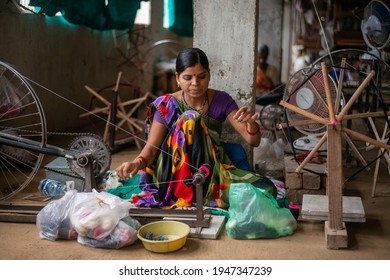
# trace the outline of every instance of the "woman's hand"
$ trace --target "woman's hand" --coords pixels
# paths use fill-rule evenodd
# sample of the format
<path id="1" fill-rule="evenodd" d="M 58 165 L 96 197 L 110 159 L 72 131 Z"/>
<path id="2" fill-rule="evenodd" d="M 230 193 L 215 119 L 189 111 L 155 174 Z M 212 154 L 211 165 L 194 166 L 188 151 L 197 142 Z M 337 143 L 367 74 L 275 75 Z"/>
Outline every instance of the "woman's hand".
<path id="1" fill-rule="evenodd" d="M 119 178 L 123 179 L 132 178 L 140 170 L 148 167 L 151 162 L 156 158 L 158 154 L 162 143 L 165 137 L 167 130 L 164 125 L 158 122 L 153 122 L 153 123 L 150 129 L 150 133 L 146 144 L 140 153 L 133 161 L 129 162 L 125 162 L 120 165 L 116 168 L 116 172 Z"/>
<path id="2" fill-rule="evenodd" d="M 260 144 L 261 134 L 260 127 L 257 122 L 259 118 L 259 114 L 247 107 L 243 107 L 232 113 L 228 116 L 229 121 L 232 125 L 241 135 L 250 146 L 256 147 Z"/>
<path id="3" fill-rule="evenodd" d="M 132 178 L 137 173 L 140 168 L 140 166 L 142 163 L 137 159 L 131 162 L 126 162 L 122 163 L 119 167 L 116 168 L 116 172 L 119 178 L 124 179 Z"/>
<path id="4" fill-rule="evenodd" d="M 256 121 L 259 117 L 259 115 L 258 113 L 251 110 L 250 108 L 246 107 L 242 107 L 237 111 L 233 117 L 238 122 L 250 125 L 257 126 Z"/>

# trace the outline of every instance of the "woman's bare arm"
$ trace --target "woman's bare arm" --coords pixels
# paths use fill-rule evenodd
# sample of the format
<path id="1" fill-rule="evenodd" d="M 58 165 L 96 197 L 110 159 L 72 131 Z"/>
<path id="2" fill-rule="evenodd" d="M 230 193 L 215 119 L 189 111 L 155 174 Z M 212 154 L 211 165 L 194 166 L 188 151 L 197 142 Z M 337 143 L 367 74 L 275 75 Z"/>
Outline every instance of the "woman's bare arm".
<path id="1" fill-rule="evenodd" d="M 141 151 L 139 155 L 132 161 L 127 162 L 123 162 L 116 170 L 118 176 L 123 179 L 127 178 L 128 176 L 132 177 L 141 169 L 145 168 L 152 162 L 153 162 L 156 157 L 160 152 L 160 148 L 163 141 L 166 135 L 167 131 L 166 127 L 162 124 L 158 122 L 153 122 L 150 131 L 148 139 L 144 147 Z"/>

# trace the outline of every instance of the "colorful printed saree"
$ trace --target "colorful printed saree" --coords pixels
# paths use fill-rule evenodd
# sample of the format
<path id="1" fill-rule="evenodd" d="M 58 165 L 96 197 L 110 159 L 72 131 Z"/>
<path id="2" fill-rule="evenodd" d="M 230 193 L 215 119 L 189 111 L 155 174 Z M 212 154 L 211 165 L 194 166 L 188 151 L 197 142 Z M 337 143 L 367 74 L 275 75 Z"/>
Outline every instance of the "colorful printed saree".
<path id="1" fill-rule="evenodd" d="M 250 183 L 269 192 L 276 197 L 277 190 L 271 180 L 264 176 L 236 168 L 224 153 L 220 139 L 222 123 L 211 118 L 200 114 L 188 107 L 171 95 L 167 94 L 156 99 L 150 106 L 146 115 L 145 130 L 147 140 L 154 114 L 158 113 L 169 131 L 162 145 L 160 154 L 153 163 L 141 173 L 140 182 L 142 192 L 131 199 L 136 207 L 149 207 L 168 208 L 188 206 L 192 206 L 195 198 L 195 188 L 192 182 L 192 176 L 203 164 L 208 163 L 212 168 L 211 174 L 206 179 L 203 188 L 204 206 L 227 209 L 229 205 L 229 188 L 231 183 L 238 182 Z"/>

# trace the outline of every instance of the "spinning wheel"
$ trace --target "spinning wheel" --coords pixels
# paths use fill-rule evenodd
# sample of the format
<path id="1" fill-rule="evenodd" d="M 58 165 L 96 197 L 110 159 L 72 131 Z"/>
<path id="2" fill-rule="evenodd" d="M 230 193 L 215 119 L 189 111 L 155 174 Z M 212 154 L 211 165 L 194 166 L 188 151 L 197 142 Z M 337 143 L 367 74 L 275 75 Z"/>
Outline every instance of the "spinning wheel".
<path id="1" fill-rule="evenodd" d="M 277 137 L 277 129 L 279 126 L 283 121 L 283 109 L 281 106 L 273 104 L 269 104 L 262 108 L 260 112 L 260 117 L 259 117 L 261 125 L 266 129 L 272 131 L 276 140 Z"/>
<path id="2" fill-rule="evenodd" d="M 45 147 L 47 142 L 46 125 L 46 121 L 42 106 L 34 90 L 22 75 L 10 66 L 0 61 L 0 137 L 8 138 L 13 137 L 19 137 L 28 140 L 36 141 L 41 147 Z M 30 183 L 38 171 L 43 159 L 43 154 L 37 153 L 21 148 L 17 148 L 5 145 L 0 142 L 0 199 L 5 199 L 22 190 Z"/>
<path id="3" fill-rule="evenodd" d="M 304 68 L 296 72 L 290 79 L 285 89 L 284 100 L 288 100 L 288 103 L 296 106 L 306 111 L 322 117 L 326 119 L 329 115 L 325 93 L 325 86 L 323 77 L 323 73 L 313 66 L 312 68 Z M 322 136 L 326 130 L 326 126 L 320 123 L 309 123 L 303 124 L 293 126 L 303 134 L 307 135 Z M 286 111 L 288 120 L 294 122 L 304 120 L 306 117 L 293 111 Z M 330 79 L 329 87 L 333 104 L 335 102 L 336 90 L 336 86 L 333 80 Z"/>
<path id="4" fill-rule="evenodd" d="M 283 110 L 280 106 L 272 104 L 265 106 L 260 112 L 260 121 L 262 125 L 265 129 L 271 130 L 275 130 L 283 121 Z"/>
<path id="5" fill-rule="evenodd" d="M 81 114 L 80 117 L 89 117 L 97 132 L 110 147 L 111 149 L 115 149 L 118 145 L 122 145 L 134 141 L 138 149 L 142 149 L 142 144 L 139 136 L 143 131 L 143 121 L 137 117 L 138 110 L 146 101 L 150 92 L 144 93 L 135 85 L 120 82 L 121 76 L 120 72 L 116 84 L 109 85 L 96 91 L 88 86 L 85 86 L 88 92 L 92 94 L 90 105 L 89 112 Z"/>
<path id="6" fill-rule="evenodd" d="M 355 49 L 343 49 L 334 51 L 321 57 L 313 62 L 313 67 L 318 67 L 322 62 L 326 63 L 330 77 L 336 82 L 338 94 L 341 102 L 335 102 L 335 112 L 338 112 L 337 103 L 341 108 L 345 104 L 344 100 L 348 100 L 364 81 L 369 73 L 373 70 L 376 74 L 374 78 L 369 82 L 362 92 L 356 99 L 349 109 L 348 114 L 355 113 L 355 116 L 347 116 L 345 119 L 347 128 L 375 138 L 373 131 L 367 120 L 370 115 L 373 119 L 374 123 L 378 124 L 380 132 L 384 130 L 383 112 L 377 112 L 380 110 L 386 111 L 386 96 L 384 93 L 390 91 L 389 84 L 382 82 L 390 77 L 390 65 L 378 56 L 371 52 Z M 366 159 L 367 155 L 367 145 L 364 140 L 347 137 L 344 133 L 343 138 L 348 143 L 343 151 L 346 156 L 345 161 L 350 161 L 354 157 L 363 169 L 369 169 L 369 164 Z"/>
<path id="7" fill-rule="evenodd" d="M 178 54 L 181 50 L 185 49 L 185 45 L 179 41 L 167 39 L 151 42 L 150 35 L 150 27 L 134 27 L 134 28 L 116 36 L 116 31 L 112 31 L 113 33 L 115 52 L 110 54 L 110 58 L 118 62 L 117 66 L 119 71 L 123 72 L 125 77 L 132 83 L 138 84 L 142 84 L 145 89 L 152 92 L 151 97 L 155 98 L 162 93 L 159 91 L 169 92 L 173 92 L 172 87 L 176 88 L 174 83 L 175 61 Z M 160 84 L 156 80 L 161 76 L 166 76 L 167 81 Z"/>
<path id="8" fill-rule="evenodd" d="M 326 126 L 326 131 L 317 144 L 298 167 L 297 172 L 301 171 L 314 155 L 325 141 L 327 141 L 327 174 L 328 172 L 327 188 L 329 207 L 329 213 L 328 220 L 325 225 L 326 229 L 326 237 L 328 248 L 336 249 L 347 247 L 347 241 L 345 227 L 343 222 L 342 191 L 344 182 L 342 160 L 342 138 L 344 134 L 349 137 L 356 138 L 380 148 L 390 150 L 390 145 L 386 144 L 343 126 L 342 123 L 347 117 L 353 117 L 353 115 L 347 115 L 349 110 L 369 83 L 375 77 L 375 72 L 371 71 L 354 93 L 340 112 L 336 115 L 335 106 L 332 101 L 329 83 L 328 72 L 325 62 L 321 62 L 321 66 L 325 87 L 326 98 L 328 111 L 328 117 L 319 116 L 298 107 L 285 101 L 279 102 L 285 109 L 304 116 L 309 122 L 322 124 Z M 362 118 L 367 117 L 366 115 L 359 115 L 355 118 Z M 341 72 L 340 79 L 340 84 L 342 85 L 343 76 Z M 338 94 L 341 90 L 341 86 L 338 86 Z"/>
<path id="9" fill-rule="evenodd" d="M 289 80 L 285 88 L 284 99 L 289 103 L 303 110 L 324 118 L 328 118 L 329 116 L 327 101 L 327 97 L 325 94 L 325 86 L 323 74 L 318 67 L 312 67 L 310 68 L 304 68 L 296 72 Z M 292 123 L 295 129 L 299 132 L 306 135 L 298 139 L 294 140 L 289 132 L 289 141 L 292 147 L 292 151 L 299 150 L 310 151 L 320 138 L 326 131 L 326 126 L 320 123 L 309 122 L 305 121 L 306 117 L 293 111 L 286 111 L 287 120 Z M 331 101 L 334 105 L 336 98 L 337 87 L 333 79 L 329 76 L 329 88 Z M 340 99 L 338 99 L 336 104 L 339 104 Z"/>
<path id="10" fill-rule="evenodd" d="M 45 154 L 66 158 L 72 170 L 76 174 L 84 177 L 87 190 L 95 183 L 94 179 L 102 176 L 108 169 L 111 163 L 111 157 L 107 145 L 98 137 L 92 134 L 85 135 L 73 141 L 69 150 L 47 144 L 47 136 L 45 115 L 40 101 L 32 87 L 23 76 L 10 66 L 0 61 L 0 200 L 8 199 L 28 186 L 38 172 Z"/>

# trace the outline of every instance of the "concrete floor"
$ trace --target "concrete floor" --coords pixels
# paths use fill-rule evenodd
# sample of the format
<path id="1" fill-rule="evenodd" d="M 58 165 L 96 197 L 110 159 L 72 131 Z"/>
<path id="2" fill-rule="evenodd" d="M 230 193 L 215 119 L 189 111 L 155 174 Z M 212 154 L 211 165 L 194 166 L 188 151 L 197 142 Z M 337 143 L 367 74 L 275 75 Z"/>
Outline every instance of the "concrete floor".
<path id="1" fill-rule="evenodd" d="M 345 185 L 345 195 L 360 196 L 363 202 L 366 218 L 366 223 L 346 223 L 349 241 L 347 249 L 331 250 L 326 247 L 323 221 L 312 221 L 299 219 L 297 228 L 293 235 L 276 239 L 236 240 L 229 238 L 224 231 L 217 240 L 188 238 L 184 247 L 179 251 L 167 254 L 159 254 L 150 252 L 145 249 L 140 241 L 128 247 L 116 250 L 90 248 L 73 241 L 56 241 L 40 240 L 36 225 L 31 223 L 0 223 L 0 259 L 5 260 L 146 260 L 173 260 L 177 259 L 188 260 L 216 260 L 220 259 L 233 260 L 255 260 L 259 259 L 270 260 L 390 260 L 390 215 L 390 187 L 388 183 L 389 174 L 383 171 L 387 168 L 381 167 L 382 173 L 377 188 L 379 192 L 386 192 L 389 196 L 371 197 L 372 177 L 373 171 L 365 171 Z M 113 154 L 112 169 L 123 161 L 133 158 L 137 152 L 134 147 L 117 153 Z M 36 191 L 36 184 L 31 190 Z M 352 170 L 345 169 L 346 174 Z M 35 181 L 39 182 L 40 174 Z"/>

